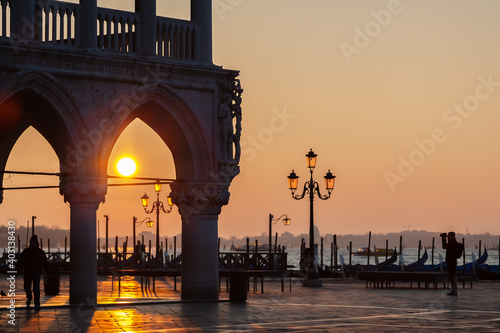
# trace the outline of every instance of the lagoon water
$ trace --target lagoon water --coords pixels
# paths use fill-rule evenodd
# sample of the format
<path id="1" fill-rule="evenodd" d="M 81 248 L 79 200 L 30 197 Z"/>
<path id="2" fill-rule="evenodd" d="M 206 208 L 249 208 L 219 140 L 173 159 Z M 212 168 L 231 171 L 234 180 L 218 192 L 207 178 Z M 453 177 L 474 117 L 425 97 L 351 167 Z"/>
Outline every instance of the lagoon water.
<path id="1" fill-rule="evenodd" d="M 288 248 L 288 265 L 294 265 L 297 270 L 299 268 L 300 256 L 300 248 Z M 417 261 L 418 252 L 417 248 L 405 248 L 403 251 L 403 257 L 406 265 Z M 488 258 L 486 263 L 490 265 L 499 265 L 499 250 L 488 250 Z M 344 257 L 345 264 L 349 264 L 349 251 L 344 248 L 342 249 L 338 249 L 338 265 L 340 265 L 340 254 Z M 367 264 L 367 256 L 351 256 L 351 264 Z M 323 264 L 330 266 L 331 264 L 331 252 L 329 247 L 328 249 L 324 249 L 323 258 Z M 445 255 L 445 250 L 438 248 L 434 250 L 434 264 L 439 264 L 439 254 L 441 254 L 444 261 Z M 466 249 L 466 254 L 465 259 L 467 263 L 472 261 L 472 252 L 478 259 L 478 250 L 474 249 Z M 58 253 L 65 252 L 59 249 L 51 249 L 51 253 Z M 431 251 L 428 249 L 429 258 L 425 264 L 431 264 Z M 375 258 L 370 255 L 370 264 L 375 264 Z M 176 252 L 177 256 L 182 253 L 182 249 L 177 247 Z M 378 257 L 379 263 L 383 262 L 385 260 L 385 256 L 381 257 Z M 458 261 L 458 265 L 463 265 L 463 256 Z M 173 256 L 173 249 L 169 248 L 168 254 Z M 131 253 L 133 252 L 133 248 L 129 247 L 127 252 Z M 321 264 L 321 256 L 318 252 L 318 260 Z M 114 253 L 114 247 L 109 251 Z M 421 255 L 423 255 L 424 251 L 422 248 Z M 64 253 L 60 256 L 64 259 Z M 151 251 L 154 253 L 154 246 Z M 221 249 L 221 253 L 226 251 Z M 43 249 L 47 252 L 46 248 Z"/>
<path id="2" fill-rule="evenodd" d="M 403 251 L 403 257 L 405 265 L 412 263 L 417 261 L 418 253 L 418 248 L 405 248 Z M 291 249 L 287 249 L 288 255 L 288 265 L 294 265 L 298 270 L 300 259 L 300 248 L 293 248 Z M 499 250 L 488 250 L 488 258 L 486 263 L 490 265 L 499 265 Z M 351 256 L 351 264 L 367 264 L 367 256 Z M 445 261 L 445 250 L 440 248 L 434 250 L 434 264 L 439 264 L 439 253 Z M 338 249 L 339 258 L 337 258 L 339 266 L 340 264 L 340 254 L 344 257 L 345 264 L 349 264 L 349 251 L 346 249 Z M 466 249 L 466 255 L 465 257 L 466 263 L 472 262 L 472 252 L 478 259 L 478 250 L 472 249 Z M 328 250 L 324 250 L 323 257 L 323 264 L 330 266 L 331 262 L 331 252 L 329 248 Z M 426 264 L 431 264 L 431 250 L 427 249 L 429 257 Z M 370 264 L 375 264 L 375 260 L 373 256 L 370 256 Z M 378 258 L 380 264 L 385 260 L 385 256 Z M 458 265 L 463 265 L 463 256 L 458 261 Z M 318 261 L 321 262 L 321 256 L 318 252 Z M 423 248 L 420 255 L 422 256 L 424 252 Z"/>

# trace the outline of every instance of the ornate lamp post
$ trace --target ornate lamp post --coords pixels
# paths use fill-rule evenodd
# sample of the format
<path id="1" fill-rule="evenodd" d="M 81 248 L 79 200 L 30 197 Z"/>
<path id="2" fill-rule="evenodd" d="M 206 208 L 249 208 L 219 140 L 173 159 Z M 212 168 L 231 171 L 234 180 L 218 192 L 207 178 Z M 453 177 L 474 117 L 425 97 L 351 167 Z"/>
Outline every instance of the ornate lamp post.
<path id="1" fill-rule="evenodd" d="M 271 256 L 272 250 L 272 225 L 278 223 L 283 217 L 283 223 L 286 227 L 287 226 L 290 224 L 291 220 L 292 219 L 288 218 L 286 214 L 284 214 L 279 217 L 275 219 L 272 219 L 275 217 L 271 214 L 269 214 L 269 256 Z"/>
<path id="2" fill-rule="evenodd" d="M 159 246 L 160 244 L 159 237 L 159 214 L 161 209 L 165 213 L 170 213 L 172 210 L 173 204 L 170 197 L 167 197 L 167 203 L 169 207 L 167 210 L 165 210 L 163 202 L 160 201 L 159 197 L 161 190 L 161 184 L 158 179 L 155 184 L 155 189 L 157 196 L 157 200 L 153 204 L 151 210 L 147 210 L 148 206 L 149 198 L 146 193 L 141 197 L 144 210 L 146 214 L 150 214 L 156 211 L 156 221 L 157 225 L 156 232 L 156 255 L 157 261 L 161 256 Z"/>
<path id="3" fill-rule="evenodd" d="M 134 259 L 133 264 L 134 262 L 134 267 L 139 263 L 140 263 L 142 259 L 140 259 L 140 248 L 138 249 L 135 247 L 137 246 L 136 241 L 136 226 L 141 226 L 145 221 L 148 228 L 154 227 L 153 226 L 154 222 L 148 217 L 142 220 L 143 221 L 138 221 L 136 217 L 134 215 L 133 220 L 133 244 L 134 254 L 133 252 Z"/>
<path id="4" fill-rule="evenodd" d="M 313 178 L 313 172 L 316 165 L 316 159 L 317 155 L 311 149 L 306 156 L 307 160 L 307 165 L 310 170 L 310 180 L 304 184 L 304 186 L 302 194 L 295 194 L 298 184 L 298 178 L 293 169 L 288 177 L 289 187 L 292 194 L 292 198 L 299 200 L 305 197 L 306 194 L 309 194 L 310 208 L 310 239 L 309 258 L 306 276 L 302 286 L 321 287 L 322 284 L 317 270 L 317 266 L 315 261 L 314 248 L 314 217 L 313 210 L 314 194 L 316 193 L 318 197 L 323 200 L 329 199 L 334 187 L 335 176 L 329 170 L 324 177 L 328 194 L 324 195 L 320 194 L 319 185 Z"/>
<path id="5" fill-rule="evenodd" d="M 148 217 L 139 222 L 137 219 L 138 218 L 134 216 L 133 219 L 133 244 L 135 247 L 136 243 L 136 226 L 140 226 L 141 225 L 145 222 L 148 228 L 149 228 L 153 227 L 154 223 L 154 221 L 153 221 Z"/>

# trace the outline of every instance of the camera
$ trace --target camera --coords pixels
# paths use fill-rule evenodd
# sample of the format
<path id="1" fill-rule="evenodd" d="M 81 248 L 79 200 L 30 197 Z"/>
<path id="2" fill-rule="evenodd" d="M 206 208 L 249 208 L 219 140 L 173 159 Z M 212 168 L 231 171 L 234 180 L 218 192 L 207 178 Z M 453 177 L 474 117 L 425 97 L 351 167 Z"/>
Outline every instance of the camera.
<path id="1" fill-rule="evenodd" d="M 447 233 L 442 233 L 441 232 L 440 237 L 447 237 Z"/>

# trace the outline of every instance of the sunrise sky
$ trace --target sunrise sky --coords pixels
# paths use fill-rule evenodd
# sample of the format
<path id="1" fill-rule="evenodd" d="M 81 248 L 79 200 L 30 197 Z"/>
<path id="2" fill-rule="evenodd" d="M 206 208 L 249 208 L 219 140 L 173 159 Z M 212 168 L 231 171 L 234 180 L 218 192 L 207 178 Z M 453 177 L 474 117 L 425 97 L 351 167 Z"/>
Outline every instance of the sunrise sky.
<path id="1" fill-rule="evenodd" d="M 500 234 L 500 153 L 500 38 L 500 1 L 422 0 L 353 1 L 349 0 L 213 0 L 214 64 L 239 71 L 244 93 L 241 174 L 232 182 L 230 203 L 222 209 L 219 221 L 219 235 L 223 237 L 267 234 L 269 212 L 277 216 L 286 213 L 292 219 L 291 226 L 275 225 L 274 232 L 308 233 L 309 220 L 308 200 L 292 200 L 287 184 L 287 176 L 294 168 L 301 187 L 308 176 L 305 155 L 311 147 L 318 156 L 315 178 L 324 189 L 323 177 L 329 168 L 337 177 L 332 199 L 315 201 L 315 223 L 322 233 L 359 234 L 421 229 L 438 232 L 450 231 Z M 136 120 L 120 137 L 109 162 L 109 174 L 114 176 L 117 159 L 124 154 L 134 156 L 138 164 L 138 176 L 175 178 L 171 152 L 154 132 L 142 122 Z M 39 224 L 69 228 L 69 208 L 56 190 L 6 191 L 4 202 L 0 207 L 0 220 L 15 218 L 24 225 L 35 214 Z M 109 188 L 105 203 L 99 208 L 98 217 L 102 223 L 106 214 L 110 216 L 110 235 L 132 235 L 132 216 L 146 217 L 140 202 L 143 193 L 154 196 L 153 186 L 127 188 Z M 58 172 L 57 156 L 36 131 L 30 128 L 19 140 L 9 158 L 7 169 Z M 158 1 L 158 16 L 189 18 L 189 0 Z M 175 209 L 173 213 L 161 216 L 161 235 L 172 236 L 181 232 L 180 216 Z M 15 177 L 4 181 L 5 186 L 57 184 L 57 179 Z M 101 0 L 98 5 L 132 11 L 134 1 Z M 161 195 L 164 202 L 169 191 L 166 186 Z"/>

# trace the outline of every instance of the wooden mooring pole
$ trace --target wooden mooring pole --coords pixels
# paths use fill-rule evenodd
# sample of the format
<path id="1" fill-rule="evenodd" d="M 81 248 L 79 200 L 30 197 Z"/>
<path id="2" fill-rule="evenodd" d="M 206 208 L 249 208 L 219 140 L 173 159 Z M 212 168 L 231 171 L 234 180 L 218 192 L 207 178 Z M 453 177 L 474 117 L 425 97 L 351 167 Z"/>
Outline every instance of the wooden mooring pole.
<path id="1" fill-rule="evenodd" d="M 352 263 L 352 241 L 350 241 L 349 244 L 349 265 L 353 264 Z"/>
<path id="2" fill-rule="evenodd" d="M 324 248 L 323 237 L 321 237 L 320 241 L 321 249 L 320 247 L 321 255 L 321 262 L 320 260 L 321 266 L 320 264 L 321 270 L 324 266 L 323 265 L 323 250 Z"/>
<path id="3" fill-rule="evenodd" d="M 433 269 L 434 255 L 435 239 L 435 237 L 433 237 L 432 240 L 431 258 L 431 269 Z"/>
<path id="4" fill-rule="evenodd" d="M 337 268 L 338 247 L 337 244 L 337 236 L 338 235 L 334 234 L 333 239 L 333 247 L 334 263 L 334 267 Z"/>
<path id="5" fill-rule="evenodd" d="M 371 231 L 369 232 L 368 247 L 367 263 L 367 265 L 369 265 L 370 260 L 371 244 Z"/>
<path id="6" fill-rule="evenodd" d="M 386 239 L 385 254 L 385 259 L 387 262 L 388 258 L 388 239 Z"/>

